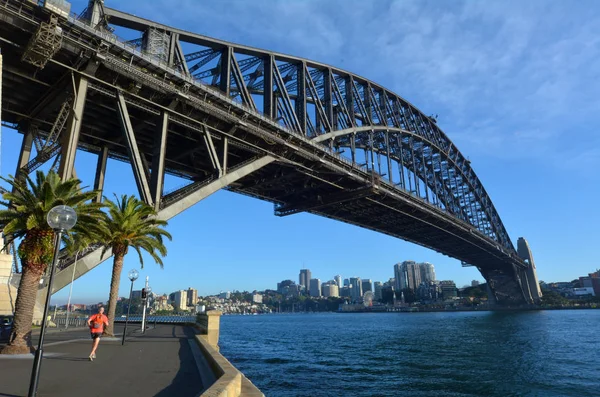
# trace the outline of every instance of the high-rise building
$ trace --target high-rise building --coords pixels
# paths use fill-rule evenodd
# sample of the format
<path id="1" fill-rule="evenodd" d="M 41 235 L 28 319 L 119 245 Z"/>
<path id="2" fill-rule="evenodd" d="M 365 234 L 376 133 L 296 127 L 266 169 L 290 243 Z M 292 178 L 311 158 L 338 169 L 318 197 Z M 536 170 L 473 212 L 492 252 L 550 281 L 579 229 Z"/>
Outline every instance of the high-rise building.
<path id="1" fill-rule="evenodd" d="M 402 263 L 398 263 L 394 265 L 394 285 L 393 283 L 394 290 L 399 291 L 402 289 L 401 286 L 401 280 L 403 280 L 402 271 Z"/>
<path id="2" fill-rule="evenodd" d="M 405 261 L 400 264 L 396 264 L 394 267 L 394 271 L 396 280 L 396 290 L 401 291 L 405 289 L 411 289 L 415 292 L 421 283 L 421 269 L 419 265 L 413 261 Z"/>
<path id="3" fill-rule="evenodd" d="M 343 285 L 344 287 L 348 287 L 350 286 L 350 282 L 348 278 L 346 278 L 345 280 L 344 278 Z"/>
<path id="4" fill-rule="evenodd" d="M 320 297 L 321 295 L 321 280 L 316 278 L 310 280 L 310 296 L 315 297 Z"/>
<path id="5" fill-rule="evenodd" d="M 342 276 L 340 275 L 336 275 L 334 278 L 334 280 L 339 289 L 340 288 L 343 286 L 342 283 Z"/>
<path id="6" fill-rule="evenodd" d="M 363 294 L 367 292 L 368 291 L 373 291 L 372 279 L 362 279 L 362 292 Z"/>
<path id="7" fill-rule="evenodd" d="M 198 291 L 195 289 L 190 287 L 187 291 L 187 306 L 190 307 L 195 308 L 196 305 L 198 301 Z"/>
<path id="8" fill-rule="evenodd" d="M 374 294 L 375 300 L 380 301 L 382 300 L 382 290 L 383 286 L 381 282 L 377 281 L 374 284 Z"/>
<path id="9" fill-rule="evenodd" d="M 188 303 L 187 295 L 187 291 L 185 290 L 180 290 L 173 293 L 173 306 L 178 309 L 180 310 L 187 311 L 187 301 Z"/>
<path id="10" fill-rule="evenodd" d="M 421 282 L 425 282 L 427 283 L 435 281 L 435 272 L 434 265 L 430 263 L 426 262 L 419 264 L 420 270 L 420 272 Z"/>
<path id="11" fill-rule="evenodd" d="M 310 287 L 311 273 L 309 269 L 302 269 L 300 270 L 299 279 L 299 285 L 303 287 L 308 292 Z"/>
<path id="12" fill-rule="evenodd" d="M 351 288 L 351 297 L 352 301 L 357 302 L 359 302 L 362 298 L 363 293 L 362 290 L 362 283 L 360 278 L 358 277 L 354 277 L 349 280 Z"/>
<path id="13" fill-rule="evenodd" d="M 323 297 L 339 297 L 339 288 L 336 282 L 328 282 L 321 285 L 322 293 Z"/>
<path id="14" fill-rule="evenodd" d="M 475 287 L 479 285 L 481 283 L 477 280 L 472 280 L 471 285 L 473 287 Z"/>

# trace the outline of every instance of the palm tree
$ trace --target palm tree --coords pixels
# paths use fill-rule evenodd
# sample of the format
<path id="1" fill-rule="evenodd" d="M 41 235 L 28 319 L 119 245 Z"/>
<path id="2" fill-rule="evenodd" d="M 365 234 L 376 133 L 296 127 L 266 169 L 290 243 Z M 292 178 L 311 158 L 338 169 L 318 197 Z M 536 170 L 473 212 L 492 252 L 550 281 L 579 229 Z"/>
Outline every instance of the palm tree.
<path id="1" fill-rule="evenodd" d="M 162 257 L 166 256 L 167 250 L 163 242 L 163 236 L 171 240 L 171 235 L 161 227 L 168 225 L 166 221 L 160 220 L 155 217 L 156 213 L 153 208 L 133 196 L 122 195 L 120 199 L 115 196 L 116 202 L 108 200 L 105 196 L 104 203 L 108 209 L 108 214 L 103 228 L 103 234 L 99 240 L 105 245 L 102 253 L 103 257 L 110 247 L 114 256 L 108 309 L 109 324 L 104 333 L 112 336 L 119 287 L 124 258 L 131 246 L 138 254 L 141 265 L 143 269 L 143 259 L 141 251 L 143 250 L 149 253 L 156 263 L 163 267 Z"/>
<path id="2" fill-rule="evenodd" d="M 32 321 L 40 279 L 53 259 L 54 247 L 54 231 L 48 226 L 46 218 L 49 210 L 58 205 L 67 205 L 74 208 L 78 217 L 77 225 L 69 232 L 64 234 L 64 241 L 68 241 L 74 233 L 90 236 L 98 233 L 104 214 L 101 210 L 103 204 L 89 202 L 97 194 L 92 191 L 82 192 L 79 179 L 71 179 L 63 182 L 56 173 L 51 171 L 46 174 L 39 170 L 34 181 L 29 176 L 16 178 L 1 178 L 12 186 L 12 192 L 3 193 L 3 201 L 0 201 L 7 209 L 0 211 L 0 227 L 10 243 L 22 238 L 17 251 L 22 263 L 22 273 L 15 305 L 14 327 L 8 344 L 0 353 L 7 354 L 19 354 L 33 351 L 31 340 Z"/>

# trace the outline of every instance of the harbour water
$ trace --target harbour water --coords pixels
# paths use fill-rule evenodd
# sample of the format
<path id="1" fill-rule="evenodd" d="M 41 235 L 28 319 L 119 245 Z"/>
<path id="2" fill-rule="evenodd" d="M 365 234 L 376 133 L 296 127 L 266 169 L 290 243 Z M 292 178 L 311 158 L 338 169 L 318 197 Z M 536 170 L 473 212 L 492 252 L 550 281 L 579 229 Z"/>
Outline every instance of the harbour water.
<path id="1" fill-rule="evenodd" d="M 221 353 L 226 357 L 268 396 L 488 396 L 589 396 L 600 397 L 600 310 L 575 310 L 571 311 L 481 312 L 315 314 L 284 314 L 249 316 L 222 316 L 221 321 Z"/>

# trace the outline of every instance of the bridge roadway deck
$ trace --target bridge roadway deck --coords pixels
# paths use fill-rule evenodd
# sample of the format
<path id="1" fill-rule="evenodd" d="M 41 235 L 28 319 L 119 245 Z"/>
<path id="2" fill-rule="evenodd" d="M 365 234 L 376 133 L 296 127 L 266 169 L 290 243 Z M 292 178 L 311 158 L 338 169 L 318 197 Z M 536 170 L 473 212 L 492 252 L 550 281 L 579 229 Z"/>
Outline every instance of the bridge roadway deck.
<path id="1" fill-rule="evenodd" d="M 156 329 L 149 329 L 144 335 L 135 332 L 129 336 L 124 347 L 120 341 L 102 340 L 95 359 L 92 363 L 87 359 L 91 346 L 91 341 L 87 329 L 49 333 L 46 337 L 45 357 L 43 361 L 38 392 L 38 396 L 143 396 L 195 396 L 204 390 L 188 339 L 193 338 L 194 332 L 191 328 L 175 325 L 158 325 Z M 29 358 L 8 358 L 0 356 L 0 396 L 23 396 L 27 394 L 33 360 Z M 72 342 L 56 344 L 54 343 L 68 340 Z M 121 332 L 121 327 L 117 326 L 116 333 Z M 139 329 L 139 325 L 134 325 L 133 328 Z"/>

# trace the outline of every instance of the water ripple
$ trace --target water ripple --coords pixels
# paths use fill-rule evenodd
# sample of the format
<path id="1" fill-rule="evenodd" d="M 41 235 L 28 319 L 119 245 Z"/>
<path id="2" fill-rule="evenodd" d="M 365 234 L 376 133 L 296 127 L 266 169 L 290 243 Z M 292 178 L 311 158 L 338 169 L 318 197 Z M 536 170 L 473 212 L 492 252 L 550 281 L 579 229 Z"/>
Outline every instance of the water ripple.
<path id="1" fill-rule="evenodd" d="M 221 322 L 221 352 L 268 396 L 296 397 L 301 396 L 427 396 L 462 397 L 485 396 L 579 396 L 599 396 L 598 381 L 600 377 L 600 343 L 596 333 L 600 322 L 600 310 L 511 313 L 473 312 L 461 313 L 410 313 L 223 316 Z"/>

